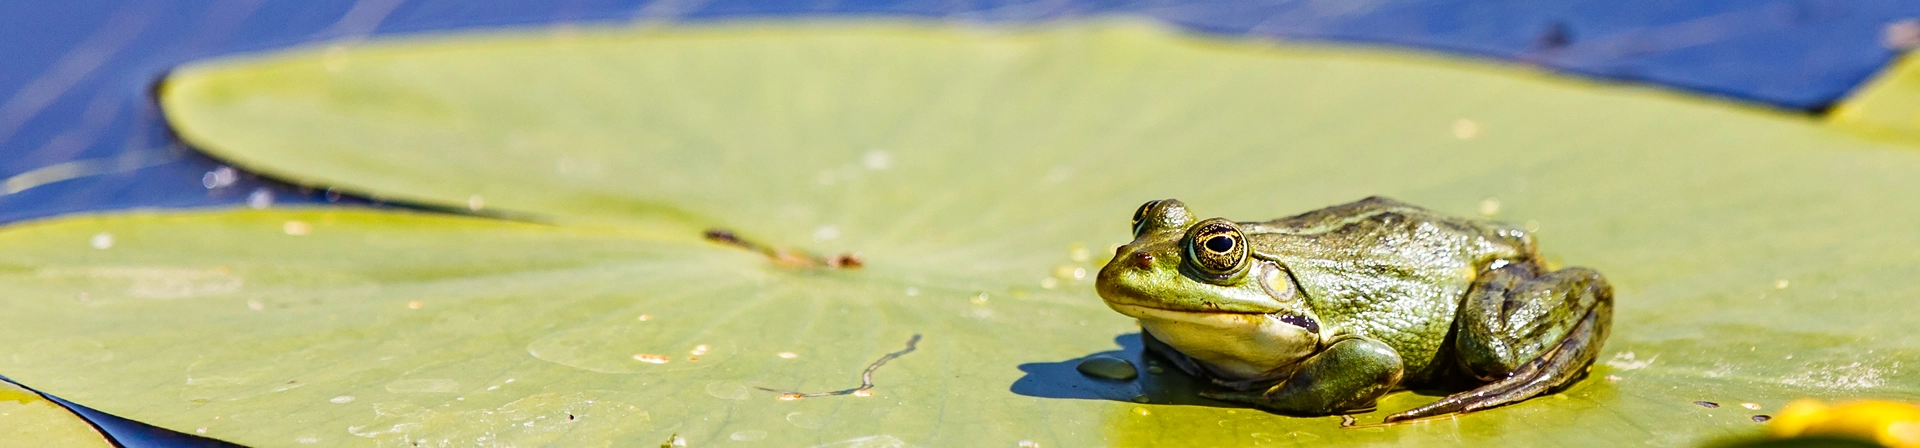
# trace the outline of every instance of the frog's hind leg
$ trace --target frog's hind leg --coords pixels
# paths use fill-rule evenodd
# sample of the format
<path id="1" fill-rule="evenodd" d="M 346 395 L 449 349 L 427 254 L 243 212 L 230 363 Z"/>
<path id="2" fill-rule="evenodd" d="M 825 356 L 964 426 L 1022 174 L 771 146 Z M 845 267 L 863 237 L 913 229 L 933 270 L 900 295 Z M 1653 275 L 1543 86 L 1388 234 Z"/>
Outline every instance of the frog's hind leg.
<path id="1" fill-rule="evenodd" d="M 1464 371 L 1490 383 L 1386 418 L 1388 422 L 1481 410 L 1516 402 L 1573 385 L 1593 362 L 1610 329 L 1613 302 L 1611 288 L 1597 272 L 1583 268 L 1568 268 L 1538 276 L 1532 264 L 1518 264 L 1487 272 L 1474 284 L 1456 320 L 1455 355 Z"/>

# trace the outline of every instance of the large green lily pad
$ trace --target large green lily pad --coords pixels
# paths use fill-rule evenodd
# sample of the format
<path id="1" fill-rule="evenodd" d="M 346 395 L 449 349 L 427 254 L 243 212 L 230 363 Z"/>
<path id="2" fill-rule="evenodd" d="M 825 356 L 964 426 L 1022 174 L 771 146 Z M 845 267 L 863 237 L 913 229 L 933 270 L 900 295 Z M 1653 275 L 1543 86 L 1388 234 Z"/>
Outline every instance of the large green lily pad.
<path id="1" fill-rule="evenodd" d="M 112 446 L 88 423 L 63 407 L 35 393 L 0 379 L 0 441 L 10 446 L 69 447 L 108 447 Z"/>
<path id="2" fill-rule="evenodd" d="M 1192 38 L 1137 24 L 1109 23 L 1012 30 L 846 22 L 819 26 L 765 24 L 425 38 L 211 62 L 177 70 L 160 100 L 185 140 L 246 168 L 304 184 L 518 219 L 327 209 L 107 215 L 20 225 L 0 233 L 0 300 L 13 311 L 0 317 L 0 372 L 60 396 L 139 420 L 250 444 L 641 445 L 680 434 L 696 445 L 739 444 L 869 446 L 1285 445 L 1306 442 L 1567 444 L 1682 444 L 1758 433 L 1751 419 L 1800 396 L 1920 398 L 1908 312 L 1920 271 L 1920 151 L 1857 139 L 1807 118 L 1650 90 L 1569 80 L 1523 69 L 1351 48 L 1288 47 Z M 1604 271 L 1619 295 L 1615 330 L 1590 378 L 1565 393 L 1483 413 L 1390 428 L 1338 429 L 1334 418 L 1291 418 L 1189 398 L 1181 377 L 1149 373 L 1134 383 L 1099 382 L 1072 372 L 1077 358 L 1110 351 L 1139 360 L 1135 325 L 1100 304 L 1087 277 L 1126 235 L 1131 210 L 1146 199 L 1179 197 L 1204 216 L 1273 218 L 1378 193 L 1462 215 L 1486 213 L 1534 227 L 1551 258 Z M 712 225 L 778 245 L 863 256 L 862 270 L 797 268 L 699 238 Z M 919 348 L 878 369 L 872 394 L 783 401 L 753 386 L 816 391 L 855 387 L 860 369 L 921 333 Z M 1400 393 L 1363 422 L 1432 398 Z M 664 365 L 635 360 L 635 354 L 667 356 Z"/>

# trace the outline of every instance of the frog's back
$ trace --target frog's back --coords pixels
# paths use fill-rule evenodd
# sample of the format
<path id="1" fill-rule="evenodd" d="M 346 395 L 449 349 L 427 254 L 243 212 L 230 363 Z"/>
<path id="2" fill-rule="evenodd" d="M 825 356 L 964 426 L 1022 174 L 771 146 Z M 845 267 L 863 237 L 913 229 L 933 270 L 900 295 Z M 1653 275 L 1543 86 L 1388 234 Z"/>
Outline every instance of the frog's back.
<path id="1" fill-rule="evenodd" d="M 1398 351 L 1406 364 L 1408 380 L 1422 381 L 1432 374 L 1461 300 L 1480 271 L 1495 263 L 1535 262 L 1536 257 L 1531 238 L 1521 229 L 1506 224 L 1447 216 L 1380 196 L 1267 222 L 1242 224 L 1258 256 L 1276 261 L 1290 271 L 1318 315 L 1330 326 L 1384 342 Z"/>

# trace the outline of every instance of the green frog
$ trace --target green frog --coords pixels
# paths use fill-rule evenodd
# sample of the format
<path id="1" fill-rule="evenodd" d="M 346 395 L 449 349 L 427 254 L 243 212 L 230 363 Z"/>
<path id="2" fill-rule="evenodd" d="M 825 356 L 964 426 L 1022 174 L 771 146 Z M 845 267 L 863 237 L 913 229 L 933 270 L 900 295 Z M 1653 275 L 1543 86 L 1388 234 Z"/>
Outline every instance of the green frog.
<path id="1" fill-rule="evenodd" d="M 1197 220 L 1182 202 L 1170 199 L 1146 202 L 1133 215 L 1133 241 L 1120 247 L 1098 275 L 1097 291 L 1111 309 L 1139 320 L 1145 345 L 1191 375 L 1214 383 L 1203 397 L 1246 403 L 1287 415 L 1328 415 L 1370 411 L 1383 394 L 1411 387 L 1473 384 L 1471 389 L 1385 418 L 1391 422 L 1487 409 L 1562 390 L 1583 378 L 1611 329 L 1612 289 L 1598 272 L 1585 268 L 1548 269 L 1537 253 L 1533 238 L 1525 229 L 1502 223 L 1451 217 L 1391 199 L 1374 197 L 1271 221 L 1237 222 L 1221 218 Z"/>

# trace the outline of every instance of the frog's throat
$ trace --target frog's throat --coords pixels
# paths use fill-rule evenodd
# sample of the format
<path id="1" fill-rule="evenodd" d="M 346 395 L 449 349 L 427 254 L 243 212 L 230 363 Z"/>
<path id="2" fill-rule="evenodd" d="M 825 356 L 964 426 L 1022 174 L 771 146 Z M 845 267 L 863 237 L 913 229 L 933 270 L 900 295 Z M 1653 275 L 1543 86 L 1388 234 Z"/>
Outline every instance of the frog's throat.
<path id="1" fill-rule="evenodd" d="M 1270 377 L 1273 372 L 1296 364 L 1319 350 L 1319 336 L 1300 327 L 1286 322 L 1277 314 L 1185 311 L 1109 303 L 1110 307 L 1123 314 L 1138 318 L 1144 330 L 1175 349 L 1207 366 L 1212 371 L 1228 380 L 1244 380 Z"/>

